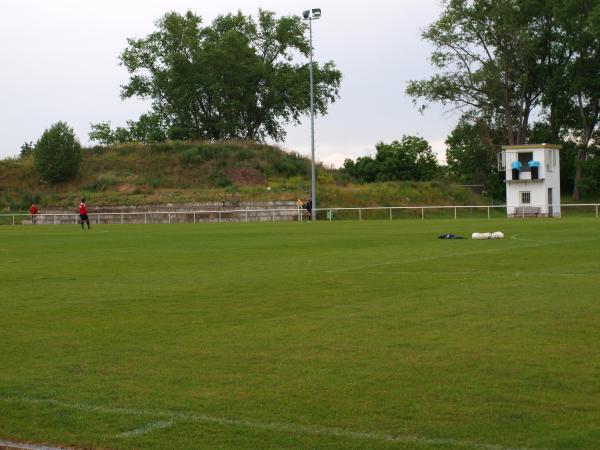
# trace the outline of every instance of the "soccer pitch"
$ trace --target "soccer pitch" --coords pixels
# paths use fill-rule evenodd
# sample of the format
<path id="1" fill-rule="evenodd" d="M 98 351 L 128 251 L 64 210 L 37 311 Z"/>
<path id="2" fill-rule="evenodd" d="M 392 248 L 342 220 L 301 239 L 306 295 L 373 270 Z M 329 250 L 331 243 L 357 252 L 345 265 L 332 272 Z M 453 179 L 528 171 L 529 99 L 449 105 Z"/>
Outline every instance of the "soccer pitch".
<path id="1" fill-rule="evenodd" d="M 299 449 L 500 449 L 600 448 L 600 220 L 576 219 L 454 220 L 98 226 L 84 232 L 77 226 L 0 227 L 0 440 L 91 448 L 130 449 Z M 437 240 L 439 233 L 463 234 L 503 230 L 504 241 Z"/>

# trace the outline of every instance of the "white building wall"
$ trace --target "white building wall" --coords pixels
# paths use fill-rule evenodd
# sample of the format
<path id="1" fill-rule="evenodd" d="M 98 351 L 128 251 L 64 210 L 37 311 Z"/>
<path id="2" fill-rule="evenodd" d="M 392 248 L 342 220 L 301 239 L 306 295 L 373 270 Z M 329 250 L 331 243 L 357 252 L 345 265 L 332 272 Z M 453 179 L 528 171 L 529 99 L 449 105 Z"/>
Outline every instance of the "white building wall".
<path id="1" fill-rule="evenodd" d="M 543 144 L 539 146 L 504 146 L 505 156 L 507 213 L 509 216 L 514 215 L 517 207 L 522 206 L 538 207 L 541 215 L 547 216 L 560 217 L 561 213 L 560 206 L 560 179 L 559 146 L 547 146 Z M 513 180 L 511 164 L 518 159 L 518 153 L 533 153 L 532 159 L 540 162 L 537 180 L 531 180 L 531 171 L 521 171 L 519 180 Z M 522 192 L 530 192 L 530 202 L 524 206 L 522 202 Z M 549 203 L 549 188 L 552 189 L 552 199 Z"/>

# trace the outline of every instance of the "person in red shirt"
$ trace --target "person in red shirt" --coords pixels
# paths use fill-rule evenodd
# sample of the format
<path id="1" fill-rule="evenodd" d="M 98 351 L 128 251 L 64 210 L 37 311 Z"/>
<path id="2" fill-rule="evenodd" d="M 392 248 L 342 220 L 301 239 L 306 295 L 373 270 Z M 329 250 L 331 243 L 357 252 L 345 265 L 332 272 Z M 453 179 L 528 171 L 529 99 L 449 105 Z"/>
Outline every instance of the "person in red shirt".
<path id="1" fill-rule="evenodd" d="M 32 204 L 29 210 L 29 211 L 31 215 L 31 220 L 32 224 L 36 224 L 37 215 L 38 213 L 38 209 L 36 205 L 34 204 Z"/>
<path id="2" fill-rule="evenodd" d="M 80 221 L 82 229 L 84 229 L 84 222 L 88 224 L 87 225 L 88 229 L 90 229 L 90 223 L 89 221 L 87 209 L 84 198 L 82 198 L 80 203 L 79 208 Z"/>

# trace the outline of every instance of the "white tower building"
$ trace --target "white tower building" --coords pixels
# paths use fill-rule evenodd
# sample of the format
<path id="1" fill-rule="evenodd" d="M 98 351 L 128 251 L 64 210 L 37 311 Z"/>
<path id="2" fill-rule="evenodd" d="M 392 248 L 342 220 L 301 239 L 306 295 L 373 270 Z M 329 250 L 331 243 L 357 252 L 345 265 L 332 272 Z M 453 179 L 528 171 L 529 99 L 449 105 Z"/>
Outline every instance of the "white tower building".
<path id="1" fill-rule="evenodd" d="M 499 170 L 506 171 L 506 195 L 507 213 L 509 217 L 524 217 L 528 216 L 561 217 L 560 192 L 560 167 L 559 150 L 563 147 L 559 145 L 541 144 L 525 145 L 502 146 L 503 150 L 499 155 Z"/>

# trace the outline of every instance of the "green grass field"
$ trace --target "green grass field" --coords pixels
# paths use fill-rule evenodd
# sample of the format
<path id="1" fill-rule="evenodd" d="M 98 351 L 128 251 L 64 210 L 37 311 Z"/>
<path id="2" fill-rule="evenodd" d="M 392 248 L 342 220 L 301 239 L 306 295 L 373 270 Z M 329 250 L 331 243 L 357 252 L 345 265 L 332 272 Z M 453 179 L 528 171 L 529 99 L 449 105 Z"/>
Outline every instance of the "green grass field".
<path id="1" fill-rule="evenodd" d="M 0 439 L 88 448 L 135 449 L 392 449 L 600 448 L 600 220 L 593 218 L 556 220 L 425 220 L 299 223 L 99 226 L 83 232 L 78 226 L 0 226 Z M 507 239 L 495 241 L 437 240 L 438 234 L 503 230 Z"/>

